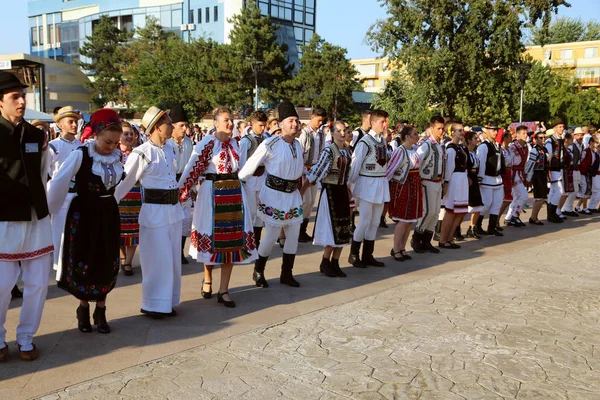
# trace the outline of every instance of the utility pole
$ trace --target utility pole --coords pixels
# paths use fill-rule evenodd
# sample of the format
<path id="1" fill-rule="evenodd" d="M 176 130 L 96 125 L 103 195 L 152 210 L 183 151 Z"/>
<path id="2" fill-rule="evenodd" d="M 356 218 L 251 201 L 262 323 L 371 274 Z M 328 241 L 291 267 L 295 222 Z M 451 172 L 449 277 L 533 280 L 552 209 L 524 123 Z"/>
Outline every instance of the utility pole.
<path id="1" fill-rule="evenodd" d="M 265 63 L 264 62 L 251 57 L 252 56 L 248 56 L 246 57 L 247 61 L 251 63 L 251 67 L 254 74 L 255 82 L 255 104 L 254 106 L 255 110 L 258 110 L 258 74 L 260 70 L 261 65 Z"/>
<path id="2" fill-rule="evenodd" d="M 531 68 L 531 64 L 516 64 L 516 67 L 519 71 L 519 78 L 521 87 L 520 94 L 520 103 L 519 122 L 523 122 L 523 114 L 524 92 L 524 86 L 528 73 L 529 69 Z"/>

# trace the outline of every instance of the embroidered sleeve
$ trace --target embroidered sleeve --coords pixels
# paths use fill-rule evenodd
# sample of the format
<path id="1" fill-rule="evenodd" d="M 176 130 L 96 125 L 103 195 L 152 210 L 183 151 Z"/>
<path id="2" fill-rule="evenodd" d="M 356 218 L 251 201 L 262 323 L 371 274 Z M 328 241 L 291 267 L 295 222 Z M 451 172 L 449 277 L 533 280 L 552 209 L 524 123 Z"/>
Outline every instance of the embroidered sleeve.
<path id="1" fill-rule="evenodd" d="M 134 149 L 127 157 L 124 168 L 125 177 L 117 186 L 115 190 L 114 196 L 117 202 L 120 202 L 123 197 L 125 197 L 137 182 L 142 178 L 145 168 L 149 163 L 149 161 L 145 154 L 141 151 Z"/>
<path id="2" fill-rule="evenodd" d="M 427 141 L 423 141 L 418 147 L 416 151 L 417 154 L 420 160 L 420 163 L 423 163 L 429 154 L 430 150 L 430 145 Z"/>
<path id="3" fill-rule="evenodd" d="M 308 173 L 306 177 L 311 184 L 314 184 L 322 180 L 329 172 L 332 166 L 333 162 L 333 157 L 332 150 L 328 147 L 323 150 L 323 151 L 316 165 L 314 165 Z"/>
<path id="4" fill-rule="evenodd" d="M 180 201 L 185 202 L 189 197 L 194 186 L 199 183 L 202 183 L 201 177 L 208 167 L 211 158 L 214 145 L 214 140 L 209 140 L 205 143 L 201 142 L 196 145 L 190 158 L 179 181 L 180 195 Z"/>
<path id="5" fill-rule="evenodd" d="M 455 168 L 456 152 L 457 151 L 453 148 L 446 148 L 446 152 L 445 155 L 446 159 L 444 176 L 445 178 L 445 182 L 450 182 Z"/>
<path id="6" fill-rule="evenodd" d="M 400 166 L 403 160 L 404 156 L 404 152 L 401 147 L 397 147 L 393 152 L 391 156 L 390 160 L 387 165 L 386 173 L 386 177 L 388 181 L 392 179 L 397 170 Z"/>
<path id="7" fill-rule="evenodd" d="M 527 178 L 528 181 L 531 182 L 533 175 L 534 168 L 538 157 L 538 153 L 536 148 L 532 147 L 529 153 L 529 156 L 526 164 L 525 171 Z"/>
<path id="8" fill-rule="evenodd" d="M 353 184 L 356 182 L 359 176 L 361 168 L 368 151 L 368 147 L 363 141 L 359 141 L 354 150 L 352 154 L 352 158 L 349 177 L 348 181 Z M 361 142 L 364 145 L 360 146 Z"/>

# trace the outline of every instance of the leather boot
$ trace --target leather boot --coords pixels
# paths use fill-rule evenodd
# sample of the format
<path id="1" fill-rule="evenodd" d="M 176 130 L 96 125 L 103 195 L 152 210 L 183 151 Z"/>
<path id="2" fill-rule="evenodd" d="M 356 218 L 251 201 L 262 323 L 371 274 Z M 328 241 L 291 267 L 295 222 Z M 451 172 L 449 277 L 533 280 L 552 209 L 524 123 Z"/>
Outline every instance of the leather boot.
<path id="1" fill-rule="evenodd" d="M 440 253 L 440 250 L 434 247 L 431 243 L 431 241 L 433 237 L 433 232 L 427 231 L 426 230 L 423 234 L 423 240 L 424 250 L 435 254 Z"/>
<path id="2" fill-rule="evenodd" d="M 498 215 L 489 214 L 489 222 L 487 234 L 489 235 L 496 236 L 503 236 L 503 234 L 497 230 Z"/>
<path id="3" fill-rule="evenodd" d="M 312 237 L 307 234 L 307 228 L 309 220 L 308 218 L 304 218 L 302 223 L 298 240 L 301 243 L 307 243 L 312 241 Z"/>
<path id="4" fill-rule="evenodd" d="M 357 242 L 353 240 L 352 241 L 349 257 L 348 258 L 348 262 L 353 266 L 359 268 L 366 268 L 366 265 L 364 265 L 360 258 L 360 252 L 361 242 Z"/>
<path id="5" fill-rule="evenodd" d="M 263 227 L 254 227 L 253 229 L 255 237 L 256 248 L 258 249 L 260 245 L 260 240 L 262 232 Z"/>
<path id="6" fill-rule="evenodd" d="M 460 241 L 464 241 L 465 239 L 461 232 L 461 228 L 459 224 L 455 230 L 454 235 L 455 240 Z"/>
<path id="7" fill-rule="evenodd" d="M 386 265 L 384 263 L 377 260 L 373 257 L 374 248 L 375 240 L 366 240 L 366 238 L 363 242 L 362 261 L 363 264 L 369 266 L 382 267 Z"/>
<path id="8" fill-rule="evenodd" d="M 483 230 L 482 225 L 484 217 L 483 216 L 479 216 L 475 227 L 475 233 L 481 236 L 482 235 L 487 235 L 487 232 Z"/>
<path id="9" fill-rule="evenodd" d="M 474 228 L 471 226 L 470 225 L 466 233 L 466 236 L 470 238 L 480 239 L 480 236 L 476 233 Z"/>
<path id="10" fill-rule="evenodd" d="M 328 277 L 337 277 L 337 275 L 334 270 L 333 271 L 332 265 L 330 260 L 324 257 L 323 256 L 320 266 L 320 272 L 323 274 Z"/>
<path id="11" fill-rule="evenodd" d="M 347 277 L 347 276 L 342 270 L 340 267 L 339 263 L 339 259 L 332 258 L 331 263 L 333 271 L 336 273 L 336 276 L 341 277 Z"/>
<path id="12" fill-rule="evenodd" d="M 547 205 L 547 215 L 548 213 L 547 219 L 549 222 L 556 223 L 562 223 L 564 222 L 556 213 L 557 206 L 549 203 Z"/>
<path id="13" fill-rule="evenodd" d="M 266 264 L 268 257 L 264 257 L 259 255 L 257 260 L 255 262 L 253 277 L 252 277 L 255 282 L 257 287 L 265 288 L 269 287 L 268 283 L 264 276 L 264 272 Z"/>
<path id="14" fill-rule="evenodd" d="M 440 237 L 441 228 L 442 224 L 442 220 L 438 220 L 434 231 L 433 240 L 435 241 L 439 241 Z"/>
<path id="15" fill-rule="evenodd" d="M 416 253 L 424 253 L 425 251 L 423 243 L 423 233 L 421 233 L 415 230 L 412 237 L 411 242 L 411 246 Z"/>
<path id="16" fill-rule="evenodd" d="M 389 226 L 387 224 L 385 216 L 382 215 L 380 218 L 380 222 L 379 227 L 382 228 L 388 228 Z"/>
<path id="17" fill-rule="evenodd" d="M 76 314 L 78 322 L 78 328 L 81 332 L 86 333 L 92 332 L 92 327 L 90 321 L 90 312 L 89 307 L 84 307 L 80 304 L 76 311 Z"/>
<path id="18" fill-rule="evenodd" d="M 184 254 L 184 250 L 185 246 L 186 238 L 185 236 L 182 236 L 181 257 L 181 263 L 184 264 L 189 264 L 189 262 L 186 258 Z"/>
<path id="19" fill-rule="evenodd" d="M 280 279 L 280 283 L 288 285 L 292 287 L 299 287 L 300 285 L 294 278 L 292 272 L 295 258 L 296 254 L 289 254 L 283 253 L 282 258 L 282 263 Z"/>
<path id="20" fill-rule="evenodd" d="M 94 325 L 96 325 L 98 333 L 107 334 L 111 332 L 111 330 L 106 319 L 106 307 L 102 307 L 96 306 L 93 316 Z M 89 312 L 89 307 L 88 310 Z"/>

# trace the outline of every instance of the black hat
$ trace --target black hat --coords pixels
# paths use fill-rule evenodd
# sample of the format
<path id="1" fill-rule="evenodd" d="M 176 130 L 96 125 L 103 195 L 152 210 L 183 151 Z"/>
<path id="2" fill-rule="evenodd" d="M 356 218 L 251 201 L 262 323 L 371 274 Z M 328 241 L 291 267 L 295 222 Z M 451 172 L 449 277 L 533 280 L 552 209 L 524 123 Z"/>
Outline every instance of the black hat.
<path id="1" fill-rule="evenodd" d="M 566 126 L 566 122 L 564 118 L 560 117 L 557 117 L 553 122 L 553 127 L 561 124 Z"/>
<path id="2" fill-rule="evenodd" d="M 281 103 L 280 103 L 278 107 L 279 122 L 283 122 L 282 121 L 289 117 L 294 117 L 299 118 L 299 117 L 296 110 L 294 106 L 291 102 L 285 101 Z"/>
<path id="3" fill-rule="evenodd" d="M 21 83 L 19 79 L 13 74 L 5 71 L 0 71 L 0 92 L 8 89 L 21 88 L 27 88 L 28 86 Z"/>
<path id="4" fill-rule="evenodd" d="M 188 119 L 185 111 L 182 105 L 178 104 L 171 108 L 169 113 L 172 123 L 183 122 L 188 122 Z"/>
<path id="5" fill-rule="evenodd" d="M 485 127 L 488 129 L 493 129 L 497 130 L 498 128 L 498 127 L 497 123 L 491 122 Z"/>

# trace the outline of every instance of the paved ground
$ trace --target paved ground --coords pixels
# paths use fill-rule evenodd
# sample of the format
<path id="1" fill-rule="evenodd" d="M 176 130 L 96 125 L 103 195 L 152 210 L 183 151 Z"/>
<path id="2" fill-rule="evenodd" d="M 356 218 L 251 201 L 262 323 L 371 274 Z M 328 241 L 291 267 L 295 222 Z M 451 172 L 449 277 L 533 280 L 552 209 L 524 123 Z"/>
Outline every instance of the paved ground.
<path id="1" fill-rule="evenodd" d="M 511 229 L 512 236 L 467 242 L 462 250 L 417 257 L 409 263 L 394 263 L 388 255 L 392 229 L 378 241 L 376 254 L 387 262 L 386 268 L 361 270 L 346 268 L 348 279 L 328 279 L 314 272 L 320 256 L 315 247 L 303 246 L 304 254 L 298 257 L 298 280 L 304 285 L 298 289 L 284 288 L 275 282 L 280 258 L 268 264 L 269 289 L 256 289 L 249 285 L 250 269 L 236 269 L 231 291 L 239 307 L 230 311 L 218 306 L 215 300 L 198 300 L 201 278 L 198 265 L 187 266 L 180 317 L 166 321 L 154 321 L 138 316 L 140 295 L 139 274 L 130 283 L 123 276 L 109 303 L 112 335 L 80 334 L 76 329 L 74 300 L 52 287 L 37 342 L 43 353 L 40 360 L 27 364 L 14 359 L 0 369 L 0 398 L 10 399 L 40 397 L 47 399 L 221 399 L 254 398 L 335 399 L 339 398 L 388 399 L 520 398 L 595 399 L 600 391 L 600 356 L 596 348 L 600 343 L 600 280 L 593 240 L 600 231 L 600 217 L 569 221 L 560 232 L 549 226 Z M 9 313 L 8 330 L 14 332 L 19 303 Z"/>

